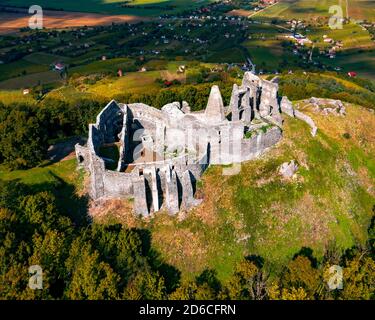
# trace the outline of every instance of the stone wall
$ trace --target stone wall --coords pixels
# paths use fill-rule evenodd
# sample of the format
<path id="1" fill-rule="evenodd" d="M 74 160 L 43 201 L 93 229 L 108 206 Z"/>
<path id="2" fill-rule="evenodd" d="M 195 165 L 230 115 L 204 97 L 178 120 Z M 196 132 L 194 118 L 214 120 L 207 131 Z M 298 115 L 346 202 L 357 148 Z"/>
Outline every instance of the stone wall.
<path id="1" fill-rule="evenodd" d="M 255 135 L 248 139 L 244 139 L 242 142 L 242 161 L 247 161 L 255 158 L 259 156 L 263 153 L 269 148 L 278 143 L 282 138 L 282 130 L 277 127 L 273 127 L 269 129 L 265 133 L 261 132 L 257 135 Z"/>
<path id="2" fill-rule="evenodd" d="M 132 198 L 134 193 L 133 194 L 133 190 L 132 177 L 135 175 L 122 172 L 118 172 L 106 170 L 103 175 L 104 195 L 108 197 L 117 197 Z"/>
<path id="3" fill-rule="evenodd" d="M 307 123 L 311 128 L 311 135 L 315 137 L 317 133 L 318 128 L 317 127 L 315 123 L 312 118 L 297 110 L 295 110 L 294 113 L 296 118 L 301 120 Z"/>
<path id="4" fill-rule="evenodd" d="M 286 97 L 284 96 L 281 101 L 281 111 L 291 117 L 294 117 L 307 123 L 311 128 L 311 132 L 312 136 L 316 136 L 318 128 L 312 118 L 306 115 L 298 110 L 294 109 L 292 102 Z"/>
<path id="5" fill-rule="evenodd" d="M 112 143 L 118 141 L 118 135 L 121 131 L 123 123 L 124 113 L 122 108 L 113 100 L 100 112 L 100 113 L 97 117 L 96 126 L 99 132 L 100 131 L 103 136 L 104 143 Z"/>

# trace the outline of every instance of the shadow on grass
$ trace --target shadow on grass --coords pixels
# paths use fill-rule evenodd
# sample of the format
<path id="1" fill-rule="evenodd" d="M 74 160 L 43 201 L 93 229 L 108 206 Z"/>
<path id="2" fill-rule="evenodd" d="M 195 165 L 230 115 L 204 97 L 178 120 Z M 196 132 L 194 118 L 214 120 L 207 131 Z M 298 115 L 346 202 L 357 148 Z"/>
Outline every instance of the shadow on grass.
<path id="1" fill-rule="evenodd" d="M 82 227 L 86 226 L 90 223 L 90 219 L 88 215 L 88 204 L 89 200 L 88 196 L 80 196 L 77 194 L 75 186 L 66 182 L 51 171 L 48 172 L 54 179 L 54 181 L 29 185 L 22 183 L 20 179 L 16 179 L 8 182 L 0 181 L 4 186 L 0 189 L 3 189 L 1 193 L 0 204 L 4 204 L 5 207 L 17 209 L 18 200 L 28 195 L 44 192 L 49 192 L 53 194 L 56 200 L 56 204 L 59 211 L 71 219 L 77 227 Z"/>
<path id="2" fill-rule="evenodd" d="M 181 272 L 175 267 L 165 263 L 160 253 L 152 248 L 152 236 L 150 231 L 146 229 L 132 229 L 137 232 L 140 237 L 142 241 L 142 246 L 143 254 L 149 257 L 149 262 L 152 268 L 160 273 L 163 277 L 165 281 L 166 290 L 168 294 L 174 291 L 180 284 L 181 276 Z"/>

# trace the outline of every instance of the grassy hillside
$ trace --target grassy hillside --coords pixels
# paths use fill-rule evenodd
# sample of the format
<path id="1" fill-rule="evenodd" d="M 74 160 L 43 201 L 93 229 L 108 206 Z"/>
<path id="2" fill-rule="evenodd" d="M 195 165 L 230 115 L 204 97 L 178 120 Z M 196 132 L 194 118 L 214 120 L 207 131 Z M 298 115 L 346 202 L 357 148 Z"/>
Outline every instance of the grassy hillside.
<path id="1" fill-rule="evenodd" d="M 361 99 L 369 104 L 366 109 L 356 105 L 348 105 L 346 117 L 323 116 L 308 110 L 303 111 L 313 117 L 319 129 L 317 137 L 311 137 L 309 129 L 303 122 L 286 117 L 284 139 L 260 159 L 242 164 L 241 174 L 234 176 L 223 176 L 221 167 L 215 166 L 210 168 L 198 184 L 197 196 L 204 199 L 203 204 L 188 214 L 176 218 L 160 213 L 151 221 L 142 221 L 132 216 L 132 203 L 119 200 L 107 201 L 104 206 L 89 209 L 98 222 L 118 221 L 128 226 L 146 228 L 151 231 L 153 244 L 167 262 L 182 271 L 184 278 L 192 277 L 206 268 L 216 269 L 220 278 L 224 280 L 232 273 L 233 267 L 245 255 L 260 255 L 276 272 L 303 247 L 311 247 L 316 257 L 321 257 L 326 246 L 333 240 L 342 249 L 365 243 L 367 230 L 375 203 L 374 183 L 375 179 L 375 116 L 371 104 L 373 93 L 361 85 L 370 86 L 370 82 L 340 78 L 327 74 L 302 74 L 282 75 L 280 83 L 281 90 L 293 99 L 301 99 L 300 93 L 318 96 L 322 94 L 336 98 Z M 82 178 L 76 170 L 75 159 L 52 164 L 45 164 L 31 170 L 10 172 L 0 166 L 0 180 L 18 180 L 36 187 L 47 184 L 60 186 L 61 199 L 69 198 L 73 188 L 82 189 Z M 119 92 L 135 92 L 145 85 L 141 77 L 147 77 L 157 71 L 130 74 L 112 83 L 101 81 L 84 89 L 67 87 L 49 93 L 50 98 L 60 96 L 69 100 L 95 94 L 100 97 Z M 276 173 L 281 163 L 295 159 L 300 166 L 294 181 L 285 181 Z M 9 92 L 2 92 L 0 98 L 9 101 L 22 97 L 26 101 L 31 97 Z M 161 68 L 174 73 L 176 65 L 164 65 L 159 61 L 149 65 L 150 68 Z"/>
<path id="2" fill-rule="evenodd" d="M 319 130 L 318 137 L 312 138 L 308 127 L 302 121 L 286 118 L 284 139 L 260 159 L 242 164 L 241 174 L 234 176 L 222 176 L 222 167 L 211 167 L 198 185 L 198 196 L 204 198 L 203 204 L 186 215 L 176 218 L 160 213 L 151 221 L 141 221 L 131 214 L 132 202 L 112 200 L 105 203 L 103 207 L 92 208 L 91 213 L 98 222 L 120 222 L 130 227 L 141 227 L 151 230 L 153 244 L 167 262 L 182 271 L 183 278 L 190 278 L 207 268 L 217 269 L 219 278 L 225 280 L 232 273 L 234 265 L 246 255 L 260 255 L 273 270 L 277 271 L 305 246 L 311 248 L 317 257 L 321 257 L 326 246 L 333 240 L 342 249 L 365 243 L 367 230 L 375 201 L 374 183 L 375 179 L 375 136 L 372 129 L 375 125 L 375 114 L 359 106 L 349 105 L 346 117 L 323 116 L 304 110 L 316 120 Z M 60 186 L 62 180 L 68 184 L 61 187 L 60 193 L 63 200 L 66 192 L 72 193 L 70 186 L 74 185 L 80 190 L 82 186 L 82 177 L 75 170 L 75 159 L 23 171 L 8 172 L 5 168 L 0 168 L 0 180 L 18 180 L 36 187 L 45 184 Z M 285 181 L 277 174 L 279 164 L 293 159 L 300 165 L 295 181 Z"/>
<path id="3" fill-rule="evenodd" d="M 220 278 L 225 279 L 230 275 L 236 262 L 246 255 L 258 255 L 265 259 L 266 263 L 276 271 L 304 247 L 312 248 L 316 257 L 321 257 L 326 246 L 333 240 L 342 249 L 365 243 L 367 229 L 370 222 L 375 201 L 375 193 L 373 187 L 375 181 L 374 134 L 375 117 L 373 113 L 361 107 L 350 105 L 346 117 L 324 117 L 307 111 L 316 121 L 320 131 L 316 138 L 311 137 L 309 129 L 305 124 L 297 120 L 286 118 L 284 137 L 281 143 L 260 159 L 242 164 L 242 172 L 237 176 L 226 177 L 221 174 L 223 168 L 211 167 L 205 174 L 203 180 L 199 185 L 198 195 L 204 198 L 204 203 L 183 218 L 172 218 L 165 214 L 158 214 L 151 222 L 142 222 L 132 217 L 130 211 L 131 205 L 120 201 L 110 201 L 105 205 L 106 210 L 92 211 L 98 221 L 119 221 L 129 226 L 148 227 L 152 232 L 153 243 L 167 261 L 183 272 L 183 277 L 190 277 L 206 268 L 216 269 Z M 277 169 L 284 161 L 296 160 L 300 167 L 297 178 L 291 182 L 285 181 L 278 175 Z M 343 133 L 349 134 L 350 139 L 344 138 Z"/>

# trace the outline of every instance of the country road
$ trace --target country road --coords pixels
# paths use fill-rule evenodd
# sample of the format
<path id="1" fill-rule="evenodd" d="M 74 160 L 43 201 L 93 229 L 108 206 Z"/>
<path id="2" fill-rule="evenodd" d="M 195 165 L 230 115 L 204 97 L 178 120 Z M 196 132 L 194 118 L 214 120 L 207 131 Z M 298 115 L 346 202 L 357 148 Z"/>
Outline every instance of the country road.
<path id="1" fill-rule="evenodd" d="M 278 4 L 280 2 L 277 2 L 263 9 L 253 13 L 254 14 L 249 15 L 248 18 L 250 18 L 264 11 L 265 10 L 270 8 Z"/>

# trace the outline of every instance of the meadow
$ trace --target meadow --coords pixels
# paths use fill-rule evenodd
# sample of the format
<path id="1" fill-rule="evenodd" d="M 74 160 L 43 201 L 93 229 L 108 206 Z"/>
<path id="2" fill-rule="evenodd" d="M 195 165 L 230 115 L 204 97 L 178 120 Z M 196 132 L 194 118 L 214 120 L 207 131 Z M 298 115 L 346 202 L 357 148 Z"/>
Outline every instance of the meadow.
<path id="1" fill-rule="evenodd" d="M 349 52 L 338 55 L 334 60 L 326 58 L 321 60 L 322 61 L 341 68 L 345 71 L 355 71 L 360 77 L 370 79 L 375 81 L 375 72 L 374 74 L 375 66 L 375 53 L 374 49 L 370 51 Z"/>
<path id="2" fill-rule="evenodd" d="M 287 20 L 291 18 L 306 20 L 304 21 L 320 18 L 326 18 L 332 16 L 329 12 L 329 7 L 336 5 L 341 5 L 345 17 L 347 9 L 345 0 L 282 0 L 277 4 L 253 16 L 253 19 L 271 19 L 275 18 Z M 365 0 L 348 0 L 348 13 L 351 18 L 358 20 L 375 20 L 375 9 L 371 1 Z"/>

